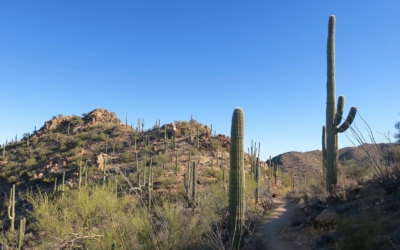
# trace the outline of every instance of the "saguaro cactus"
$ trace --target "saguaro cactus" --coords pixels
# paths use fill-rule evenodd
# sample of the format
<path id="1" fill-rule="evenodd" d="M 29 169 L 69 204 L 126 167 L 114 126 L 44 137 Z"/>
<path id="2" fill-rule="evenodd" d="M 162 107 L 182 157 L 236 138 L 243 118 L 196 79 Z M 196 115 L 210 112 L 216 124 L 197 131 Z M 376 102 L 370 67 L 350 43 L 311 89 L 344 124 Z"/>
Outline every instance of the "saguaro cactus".
<path id="1" fill-rule="evenodd" d="M 16 249 L 20 250 L 22 247 L 24 240 L 25 232 L 26 222 L 26 218 L 22 218 L 20 221 L 19 233 L 18 248 Z"/>
<path id="2" fill-rule="evenodd" d="M 345 122 L 338 128 L 337 126 L 341 123 L 344 106 L 344 96 L 340 96 L 338 99 L 337 109 L 335 109 L 335 92 L 336 88 L 335 79 L 335 37 L 334 39 L 335 31 L 335 16 L 331 15 L 329 19 L 328 30 L 327 53 L 327 90 L 326 123 L 326 187 L 329 192 L 332 192 L 334 186 L 336 186 L 337 182 L 338 146 L 338 132 L 343 132 L 347 130 L 353 121 L 356 114 L 356 107 L 351 107 L 350 111 Z"/>
<path id="3" fill-rule="evenodd" d="M 150 161 L 149 172 L 148 189 L 148 210 L 150 213 L 151 207 L 152 192 L 153 186 L 153 178 L 152 161 L 152 157 Z"/>
<path id="4" fill-rule="evenodd" d="M 14 231 L 15 213 L 15 184 L 13 184 L 11 189 L 10 192 L 10 198 L 9 203 L 10 203 L 8 207 L 8 216 L 11 221 L 10 230 L 12 232 Z"/>
<path id="5" fill-rule="evenodd" d="M 258 156 L 256 160 L 255 173 L 254 178 L 256 182 L 257 185 L 255 191 L 255 203 L 258 204 L 259 200 L 259 190 L 260 184 L 259 186 L 260 178 L 260 160 Z"/>
<path id="6" fill-rule="evenodd" d="M 192 179 L 192 202 L 193 208 L 195 208 L 197 203 L 196 198 L 196 162 L 193 162 Z"/>
<path id="7" fill-rule="evenodd" d="M 230 162 L 229 183 L 229 203 L 230 225 L 230 234 L 232 241 L 232 250 L 240 249 L 243 244 L 244 224 L 245 201 L 244 198 L 245 178 L 244 167 L 244 114 L 242 108 L 236 108 L 233 113 L 232 119 L 231 130 Z"/>

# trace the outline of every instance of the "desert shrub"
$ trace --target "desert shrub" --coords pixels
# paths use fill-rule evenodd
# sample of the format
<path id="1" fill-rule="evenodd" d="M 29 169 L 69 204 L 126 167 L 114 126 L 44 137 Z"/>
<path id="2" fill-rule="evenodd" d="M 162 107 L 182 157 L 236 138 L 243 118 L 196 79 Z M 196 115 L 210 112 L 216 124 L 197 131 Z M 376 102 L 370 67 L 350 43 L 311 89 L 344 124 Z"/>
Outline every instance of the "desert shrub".
<path id="1" fill-rule="evenodd" d="M 189 149 L 188 147 L 188 152 L 190 152 L 192 156 L 195 155 L 196 155 L 200 152 L 196 149 L 198 148 L 191 147 Z"/>
<path id="2" fill-rule="evenodd" d="M 10 176 L 7 180 L 8 183 L 11 184 L 17 183 L 18 180 L 16 176 Z"/>
<path id="3" fill-rule="evenodd" d="M 221 171 L 220 170 L 212 167 L 208 168 L 204 171 L 204 172 L 203 176 L 210 177 L 210 178 L 213 177 L 217 177 L 217 173 Z"/>
<path id="4" fill-rule="evenodd" d="M 76 147 L 72 149 L 71 149 L 68 151 L 64 153 L 61 153 L 61 157 L 68 157 L 73 156 L 79 154 L 82 150 L 82 148 L 80 147 Z"/>
<path id="5" fill-rule="evenodd" d="M 137 200 L 131 196 L 125 195 L 118 197 L 115 194 L 115 184 L 111 182 L 109 184 L 98 186 L 84 186 L 79 192 L 75 191 L 66 192 L 64 199 L 51 199 L 48 204 L 45 204 L 43 196 L 39 194 L 35 195 L 27 194 L 27 198 L 35 208 L 32 215 L 35 219 L 33 227 L 44 234 L 38 246 L 43 249 L 56 249 L 66 242 L 72 240 L 76 237 L 85 236 L 92 236 L 92 239 L 101 239 L 101 241 L 93 240 L 79 240 L 74 243 L 86 249 L 128 249 L 139 249 L 138 245 L 139 239 L 138 234 L 143 233 L 149 225 L 148 218 L 146 211 L 136 210 Z M 91 228 L 83 227 L 84 224 L 91 225 Z"/>
<path id="6" fill-rule="evenodd" d="M 216 139 L 212 139 L 211 141 L 211 145 L 214 150 L 222 147 L 222 144 L 220 140 Z"/>
<path id="7" fill-rule="evenodd" d="M 280 178 L 283 186 L 285 187 L 289 187 L 291 182 L 290 178 L 291 177 L 286 174 L 282 172 L 281 172 L 278 178 Z"/>
<path id="8" fill-rule="evenodd" d="M 95 141 L 106 141 L 107 139 L 107 135 L 102 132 L 98 133 L 94 133 L 90 135 L 90 140 Z"/>
<path id="9" fill-rule="evenodd" d="M 162 167 L 157 167 L 159 168 L 155 167 L 155 169 L 153 166 L 153 175 L 154 181 L 159 181 L 161 176 L 162 178 L 164 175 L 165 173 L 166 175 L 166 170 L 161 168 Z"/>
<path id="10" fill-rule="evenodd" d="M 75 136 L 77 137 L 83 140 L 83 139 L 87 139 L 88 136 L 88 132 L 81 132 Z"/>
<path id="11" fill-rule="evenodd" d="M 126 152 L 122 154 L 121 154 L 120 158 L 122 162 L 126 162 L 125 163 L 132 161 L 132 154 L 131 156 L 130 152 Z"/>
<path id="12" fill-rule="evenodd" d="M 160 216 L 161 220 L 164 221 L 164 225 L 163 236 L 160 243 L 161 249 L 189 249 L 193 245 L 200 244 L 202 239 L 202 235 L 205 230 L 206 226 L 202 223 L 202 219 L 200 215 L 191 213 L 191 210 L 187 210 L 183 202 L 172 203 L 164 199 L 162 208 L 157 207 L 157 212 Z"/>
<path id="13" fill-rule="evenodd" d="M 30 158 L 27 160 L 26 161 L 24 165 L 28 168 L 30 169 L 31 168 L 37 165 L 37 162 L 35 158 Z"/>
<path id="14" fill-rule="evenodd" d="M 367 167 L 363 166 L 361 166 L 355 163 L 354 160 L 347 160 L 342 163 L 342 164 L 345 171 L 348 176 L 352 179 L 358 182 L 360 185 L 363 184 L 368 177 L 370 173 L 370 171 Z"/>
<path id="15" fill-rule="evenodd" d="M 153 162 L 156 164 L 159 163 L 161 165 L 165 163 L 169 160 L 170 156 L 170 155 L 167 151 L 167 153 L 160 154 L 156 156 L 153 158 Z"/>
<path id="16" fill-rule="evenodd" d="M 380 211 L 376 210 L 368 217 L 365 213 L 362 218 L 349 217 L 347 218 L 341 218 L 338 222 L 338 230 L 345 238 L 345 240 L 339 243 L 340 249 L 346 250 L 359 249 L 370 249 L 373 241 L 376 234 L 381 228 L 382 216 Z"/>
<path id="17" fill-rule="evenodd" d="M 83 125 L 84 123 L 83 119 L 80 117 L 76 115 L 72 115 L 72 117 L 69 121 L 69 122 L 72 126 L 76 126 Z"/>

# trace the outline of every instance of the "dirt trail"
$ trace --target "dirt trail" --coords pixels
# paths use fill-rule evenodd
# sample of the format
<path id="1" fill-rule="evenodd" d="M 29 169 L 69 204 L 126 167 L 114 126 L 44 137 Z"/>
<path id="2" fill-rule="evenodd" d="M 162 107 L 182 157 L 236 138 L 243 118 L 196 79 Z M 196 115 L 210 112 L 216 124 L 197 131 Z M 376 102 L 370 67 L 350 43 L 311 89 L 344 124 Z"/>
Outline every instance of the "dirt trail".
<path id="1" fill-rule="evenodd" d="M 290 226 L 290 220 L 297 205 L 293 203 L 289 199 L 285 198 L 277 198 L 273 201 L 278 206 L 257 228 L 254 236 L 246 248 L 248 250 L 258 249 L 263 250 L 289 250 L 294 249 L 290 244 L 280 237 L 279 229 L 286 226 Z"/>

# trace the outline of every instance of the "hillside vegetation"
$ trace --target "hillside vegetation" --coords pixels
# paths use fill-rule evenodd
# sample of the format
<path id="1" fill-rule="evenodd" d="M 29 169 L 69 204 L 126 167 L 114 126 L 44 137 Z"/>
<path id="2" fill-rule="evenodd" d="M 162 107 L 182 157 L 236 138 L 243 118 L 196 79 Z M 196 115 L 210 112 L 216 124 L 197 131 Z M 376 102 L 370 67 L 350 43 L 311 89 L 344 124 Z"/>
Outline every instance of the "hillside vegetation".
<path id="1" fill-rule="evenodd" d="M 230 160 L 230 137 L 211 133 L 211 127 L 200 123 L 193 119 L 161 125 L 158 120 L 149 130 L 142 119 L 135 126 L 124 123 L 111 112 L 103 109 L 96 109 L 82 116 L 58 116 L 46 122 L 42 128 L 2 146 L 0 157 L 0 245 L 5 249 L 231 249 L 231 241 L 228 202 Z M 287 152 L 260 162 L 259 182 L 255 173 L 257 150 L 256 144 L 245 156 L 245 240 L 244 249 L 252 249 L 248 243 L 257 224 L 270 213 L 274 206 L 272 196 L 290 197 L 300 205 L 291 221 L 292 227 L 283 229 L 284 235 L 295 248 L 301 246 L 307 249 L 393 249 L 400 244 L 398 215 L 400 204 L 398 172 L 391 172 L 395 178 L 378 177 L 371 166 L 373 152 L 380 152 L 392 165 L 400 162 L 398 144 L 366 144 L 355 147 L 344 148 L 339 151 L 339 166 L 340 174 L 338 189 L 332 194 L 327 193 L 323 176 L 322 152 L 318 150 L 307 152 Z M 332 212 L 335 219 L 326 223 L 317 218 L 326 210 Z"/>

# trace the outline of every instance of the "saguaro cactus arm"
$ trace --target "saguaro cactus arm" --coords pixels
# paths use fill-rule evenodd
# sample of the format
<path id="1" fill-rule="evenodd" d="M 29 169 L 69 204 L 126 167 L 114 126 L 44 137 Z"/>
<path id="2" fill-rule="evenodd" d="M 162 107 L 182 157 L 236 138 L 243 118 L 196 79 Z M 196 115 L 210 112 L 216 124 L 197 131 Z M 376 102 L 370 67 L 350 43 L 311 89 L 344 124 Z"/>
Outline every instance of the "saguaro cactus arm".
<path id="1" fill-rule="evenodd" d="M 337 109 L 335 115 L 334 122 L 334 126 L 338 126 L 340 123 L 342 119 L 342 115 L 343 113 L 345 100 L 344 96 L 339 96 L 337 105 Z"/>
<path id="2" fill-rule="evenodd" d="M 349 128 L 353 121 L 356 115 L 357 110 L 356 107 L 351 107 L 351 108 L 345 122 L 338 128 L 338 132 L 344 132 Z"/>

